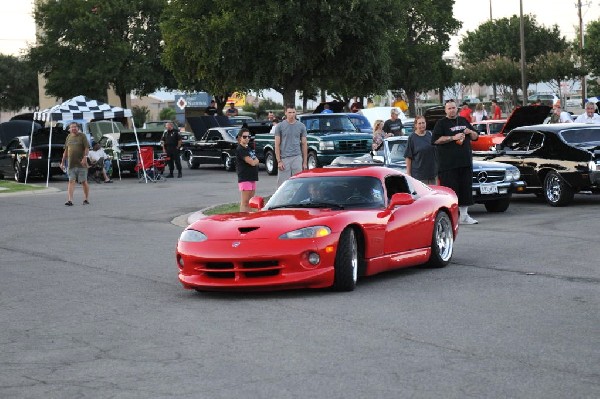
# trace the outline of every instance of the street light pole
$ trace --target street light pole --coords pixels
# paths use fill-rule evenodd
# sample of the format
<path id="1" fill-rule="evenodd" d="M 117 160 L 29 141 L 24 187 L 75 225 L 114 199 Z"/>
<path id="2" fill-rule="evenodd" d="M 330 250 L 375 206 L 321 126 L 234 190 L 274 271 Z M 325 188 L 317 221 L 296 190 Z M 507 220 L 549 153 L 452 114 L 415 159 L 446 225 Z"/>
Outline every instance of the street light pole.
<path id="1" fill-rule="evenodd" d="M 520 0 L 520 27 L 521 61 L 521 73 L 522 93 L 523 97 L 522 104 L 524 107 L 527 103 L 527 94 L 526 71 L 526 54 L 525 50 L 524 29 L 523 6 L 523 0 Z"/>

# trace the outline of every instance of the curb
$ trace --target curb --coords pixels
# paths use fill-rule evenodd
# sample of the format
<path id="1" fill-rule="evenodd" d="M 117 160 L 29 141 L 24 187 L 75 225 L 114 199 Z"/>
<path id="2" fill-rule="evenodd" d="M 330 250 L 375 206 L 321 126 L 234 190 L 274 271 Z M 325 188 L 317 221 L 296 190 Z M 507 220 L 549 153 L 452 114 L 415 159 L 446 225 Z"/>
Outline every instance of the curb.
<path id="1" fill-rule="evenodd" d="M 205 216 L 201 209 L 200 211 L 190 213 L 179 216 L 175 218 L 171 221 L 172 224 L 185 228 L 196 221 L 205 217 Z M 210 208 L 206 208 L 204 209 L 208 209 Z"/>
<path id="2" fill-rule="evenodd" d="M 61 190 L 53 187 L 50 187 L 39 190 L 26 190 L 14 192 L 4 193 L 1 189 L 0 192 L 0 197 L 18 196 L 21 195 L 41 195 L 58 192 L 61 192 Z"/>

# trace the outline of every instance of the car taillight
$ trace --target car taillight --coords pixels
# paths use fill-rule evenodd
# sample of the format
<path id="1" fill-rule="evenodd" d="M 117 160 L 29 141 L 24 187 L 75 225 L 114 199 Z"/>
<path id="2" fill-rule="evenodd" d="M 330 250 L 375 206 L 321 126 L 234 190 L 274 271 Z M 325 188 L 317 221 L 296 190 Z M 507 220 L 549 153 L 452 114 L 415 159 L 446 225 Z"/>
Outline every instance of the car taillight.
<path id="1" fill-rule="evenodd" d="M 41 159 L 43 158 L 43 154 L 42 151 L 31 151 L 29 155 L 29 159 L 33 160 L 36 159 Z"/>

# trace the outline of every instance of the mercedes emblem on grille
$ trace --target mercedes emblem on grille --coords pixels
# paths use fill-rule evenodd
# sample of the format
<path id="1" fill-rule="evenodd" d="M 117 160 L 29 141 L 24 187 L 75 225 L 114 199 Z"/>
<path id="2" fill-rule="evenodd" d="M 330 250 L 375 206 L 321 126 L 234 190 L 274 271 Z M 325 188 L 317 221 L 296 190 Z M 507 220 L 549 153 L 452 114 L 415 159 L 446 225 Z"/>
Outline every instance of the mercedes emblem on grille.
<path id="1" fill-rule="evenodd" d="M 241 242 L 237 241 L 232 243 L 232 247 L 235 248 L 239 247 L 240 243 Z"/>
<path id="2" fill-rule="evenodd" d="M 488 175 L 486 171 L 480 171 L 477 175 L 477 181 L 480 183 L 484 183 L 487 181 L 488 177 Z"/>

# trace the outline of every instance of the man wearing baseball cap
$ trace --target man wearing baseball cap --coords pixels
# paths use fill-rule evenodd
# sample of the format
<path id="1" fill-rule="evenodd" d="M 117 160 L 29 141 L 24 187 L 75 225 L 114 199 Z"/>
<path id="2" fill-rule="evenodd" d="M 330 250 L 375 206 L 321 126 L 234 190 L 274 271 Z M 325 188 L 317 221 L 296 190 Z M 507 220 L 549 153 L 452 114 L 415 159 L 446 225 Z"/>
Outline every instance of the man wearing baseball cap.
<path id="1" fill-rule="evenodd" d="M 391 117 L 384 123 L 383 130 L 385 133 L 394 135 L 395 136 L 403 136 L 403 126 L 402 122 L 399 118 L 399 110 L 396 108 L 391 108 Z"/>

